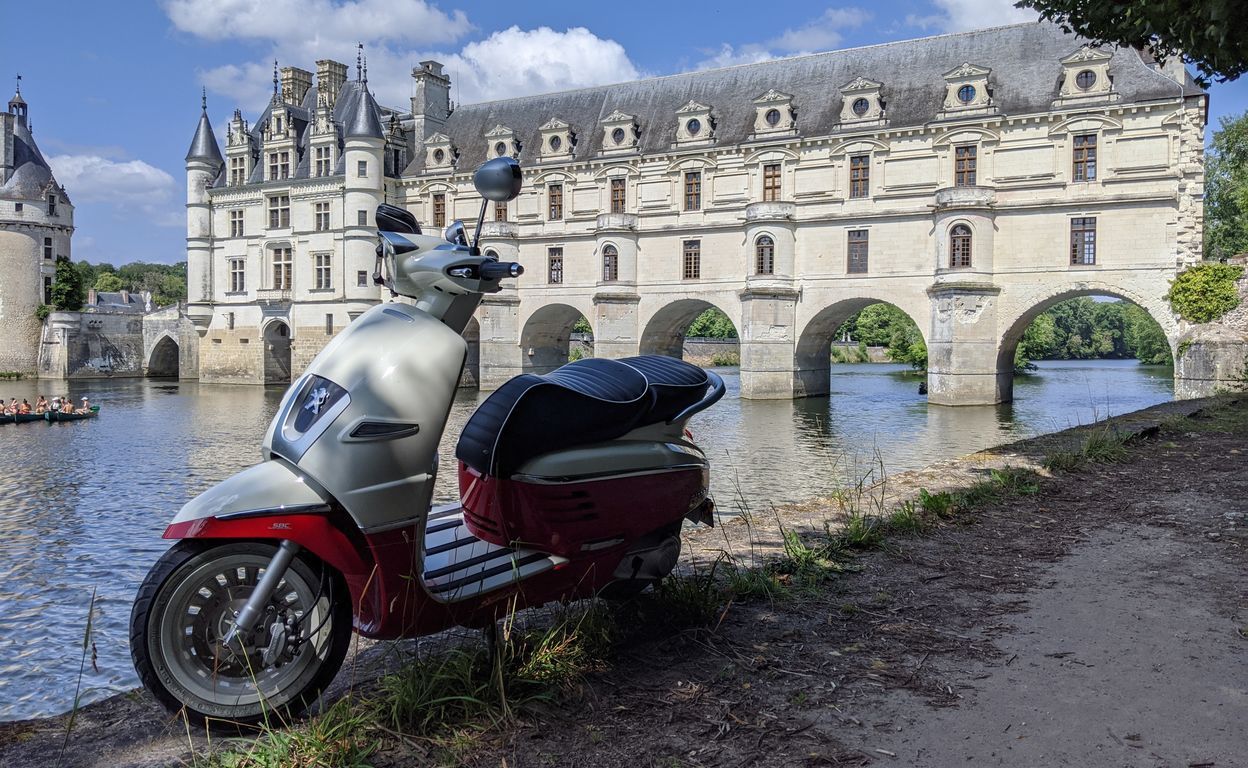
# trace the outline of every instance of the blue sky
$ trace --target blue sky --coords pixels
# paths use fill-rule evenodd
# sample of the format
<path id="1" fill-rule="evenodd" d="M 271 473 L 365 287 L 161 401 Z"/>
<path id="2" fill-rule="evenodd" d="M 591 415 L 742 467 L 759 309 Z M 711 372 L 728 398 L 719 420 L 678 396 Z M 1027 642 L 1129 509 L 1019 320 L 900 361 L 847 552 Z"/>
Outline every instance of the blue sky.
<path id="1" fill-rule="evenodd" d="M 411 65 L 431 57 L 446 63 L 455 83 L 453 98 L 464 103 L 899 39 L 1032 19 L 1033 13 L 1013 9 L 1008 0 L 858 0 L 833 4 L 804 2 L 596 3 L 549 0 L 539 3 L 458 0 L 173 0 L 115 3 L 74 0 L 55 3 L 8 3 L 0 7 L 0 22 L 7 31 L 0 52 L 0 83 L 11 95 L 14 73 L 21 72 L 37 141 L 76 205 L 75 258 L 120 264 L 139 259 L 169 263 L 184 260 L 184 156 L 198 117 L 200 87 L 207 86 L 210 115 L 219 135 L 236 105 L 253 119 L 271 93 L 272 60 L 315 70 L 314 60 L 327 57 L 354 64 L 356 40 L 368 51 L 370 84 L 383 102 L 401 107 L 409 94 Z M 1248 111 L 1248 81 L 1211 88 L 1211 127 L 1219 116 Z"/>

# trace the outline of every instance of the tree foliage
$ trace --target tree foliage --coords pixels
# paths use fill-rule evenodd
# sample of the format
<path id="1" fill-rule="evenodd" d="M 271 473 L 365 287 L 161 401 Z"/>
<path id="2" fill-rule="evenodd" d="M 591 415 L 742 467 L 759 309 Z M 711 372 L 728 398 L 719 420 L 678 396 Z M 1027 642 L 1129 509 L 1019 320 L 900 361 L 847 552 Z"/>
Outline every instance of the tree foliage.
<path id="1" fill-rule="evenodd" d="M 51 290 L 51 305 L 59 310 L 70 311 L 77 311 L 82 308 L 85 297 L 84 283 L 80 273 L 68 258 L 63 256 L 56 259 L 54 280 Z"/>
<path id="2" fill-rule="evenodd" d="M 850 317 L 837 331 L 835 337 L 858 342 L 867 346 L 886 347 L 890 360 L 911 365 L 916 370 L 925 370 L 927 363 L 927 350 L 919 329 L 906 313 L 891 304 L 878 303 L 867 307 Z"/>
<path id="3" fill-rule="evenodd" d="M 1211 146 L 1205 156 L 1206 179 L 1205 188 L 1204 252 L 1207 259 L 1221 259 L 1248 251 L 1248 113 L 1236 117 L 1222 116 L 1221 128 L 1214 133 Z"/>
<path id="4" fill-rule="evenodd" d="M 1038 10 L 1041 16 L 1098 43 L 1110 43 L 1138 48 L 1148 48 L 1159 62 L 1180 55 L 1199 69 L 1198 82 L 1205 86 L 1211 81 L 1223 82 L 1235 79 L 1248 70 L 1248 37 L 1243 33 L 1248 24 L 1248 4 L 1240 0 L 1022 0 L 1015 5 Z"/>
<path id="5" fill-rule="evenodd" d="M 1239 305 L 1239 295 L 1236 283 L 1244 274 L 1244 267 L 1224 264 L 1204 263 L 1190 268 L 1179 274 L 1172 284 L 1167 296 L 1173 309 L 1186 320 L 1198 323 L 1211 322 Z"/>
<path id="6" fill-rule="evenodd" d="M 686 337 L 707 338 L 734 339 L 738 338 L 737 330 L 731 320 L 720 310 L 713 308 L 709 308 L 699 315 L 692 323 L 686 331 Z"/>
<path id="7" fill-rule="evenodd" d="M 98 290 L 127 290 L 133 293 L 151 292 L 153 305 L 166 306 L 185 300 L 187 295 L 186 278 L 186 262 L 181 262 L 173 265 L 141 262 L 134 262 L 117 267 L 109 263 L 91 264 L 85 261 L 79 261 L 74 266 L 84 285 L 93 286 Z M 104 285 L 117 287 L 109 288 L 101 287 L 101 278 Z"/>

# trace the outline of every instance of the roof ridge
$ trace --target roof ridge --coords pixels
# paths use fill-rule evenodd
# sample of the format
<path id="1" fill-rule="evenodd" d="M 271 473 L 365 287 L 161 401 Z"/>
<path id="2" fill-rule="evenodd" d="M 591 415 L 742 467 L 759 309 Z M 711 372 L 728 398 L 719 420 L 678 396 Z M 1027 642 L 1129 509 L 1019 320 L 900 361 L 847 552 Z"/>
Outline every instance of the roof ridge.
<path id="1" fill-rule="evenodd" d="M 696 69 L 662 75 L 652 75 L 629 80 L 623 80 L 591 86 L 502 98 L 464 104 L 458 108 L 468 108 L 508 102 L 513 102 L 555 95 L 573 94 L 599 90 L 627 84 L 656 82 L 680 77 L 729 71 L 773 63 L 793 61 L 831 55 L 947 38 L 976 35 L 1011 28 L 1019 28 L 1032 25 L 1047 25 L 1043 20 L 1037 20 L 982 28 L 915 37 L 836 49 L 803 53 L 780 57 L 704 69 Z"/>

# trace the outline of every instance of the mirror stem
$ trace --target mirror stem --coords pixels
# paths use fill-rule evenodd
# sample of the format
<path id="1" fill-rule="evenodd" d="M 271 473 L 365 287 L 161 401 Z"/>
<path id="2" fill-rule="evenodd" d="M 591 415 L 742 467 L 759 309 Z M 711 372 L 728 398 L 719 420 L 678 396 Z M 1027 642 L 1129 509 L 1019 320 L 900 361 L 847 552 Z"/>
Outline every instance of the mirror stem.
<path id="1" fill-rule="evenodd" d="M 471 248 L 474 255 L 479 255 L 479 243 L 482 229 L 489 201 L 488 199 L 483 198 L 481 209 L 479 214 Z"/>

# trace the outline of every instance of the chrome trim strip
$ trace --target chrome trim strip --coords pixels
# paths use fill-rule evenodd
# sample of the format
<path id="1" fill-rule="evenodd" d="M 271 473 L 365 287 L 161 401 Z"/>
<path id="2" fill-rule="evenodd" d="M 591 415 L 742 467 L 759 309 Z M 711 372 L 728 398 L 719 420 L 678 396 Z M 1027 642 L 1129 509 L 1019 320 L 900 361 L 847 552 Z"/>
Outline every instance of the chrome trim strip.
<path id="1" fill-rule="evenodd" d="M 264 508 L 232 512 L 214 516 L 216 520 L 225 520 L 274 514 L 319 514 L 328 513 L 333 510 L 330 505 L 325 503 L 307 504 Z"/>

